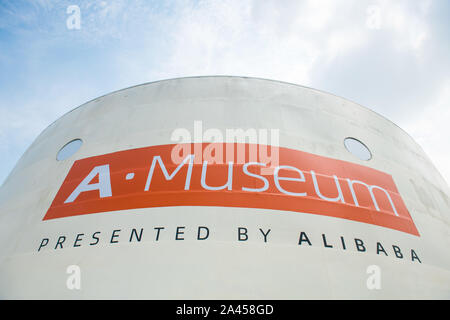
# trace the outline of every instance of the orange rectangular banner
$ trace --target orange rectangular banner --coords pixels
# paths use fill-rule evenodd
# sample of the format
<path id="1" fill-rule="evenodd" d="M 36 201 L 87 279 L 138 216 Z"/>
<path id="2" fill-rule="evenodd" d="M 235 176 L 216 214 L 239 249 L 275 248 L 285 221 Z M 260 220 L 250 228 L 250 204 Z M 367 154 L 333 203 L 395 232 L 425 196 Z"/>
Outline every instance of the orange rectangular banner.
<path id="1" fill-rule="evenodd" d="M 320 215 L 351 220 L 389 228 L 419 236 L 418 231 L 398 191 L 391 175 L 362 165 L 287 148 L 245 143 L 190 143 L 153 146 L 116 152 L 75 161 L 43 220 L 97 213 L 141 208 L 177 206 L 212 206 L 268 209 Z"/>

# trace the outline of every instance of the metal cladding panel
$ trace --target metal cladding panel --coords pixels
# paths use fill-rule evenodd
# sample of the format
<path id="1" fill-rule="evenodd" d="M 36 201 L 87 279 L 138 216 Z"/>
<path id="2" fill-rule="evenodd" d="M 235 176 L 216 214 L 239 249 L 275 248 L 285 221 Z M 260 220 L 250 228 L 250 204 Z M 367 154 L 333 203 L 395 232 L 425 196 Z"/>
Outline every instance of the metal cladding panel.
<path id="1" fill-rule="evenodd" d="M 399 127 L 372 111 L 339 97 L 308 88 L 269 80 L 235 77 L 192 77 L 154 82 L 114 92 L 89 102 L 68 113 L 45 129 L 25 153 L 0 189 L 0 298 L 118 298 L 175 299 L 387 299 L 450 298 L 450 203 L 448 186 L 419 146 Z M 244 148 L 245 158 L 241 161 L 234 156 L 221 163 L 205 165 L 196 152 L 204 153 L 209 144 L 199 144 L 198 131 L 202 137 L 224 135 L 223 147 Z M 266 166 L 259 152 L 254 160 L 248 159 L 252 147 L 271 145 L 271 130 L 276 130 L 278 138 L 278 166 Z M 370 148 L 371 160 L 360 160 L 346 150 L 343 140 L 353 136 Z M 74 155 L 64 160 L 56 160 L 58 150 L 76 138 L 84 142 Z M 258 141 L 231 141 L 226 139 L 227 129 L 258 133 Z M 79 266 L 81 288 L 70 289 L 68 266 Z M 175 147 L 191 147 L 193 158 L 183 157 L 177 162 L 170 158 Z M 370 287 L 372 265 L 382 272 L 377 288 Z M 191 132 L 191 141 L 174 141 L 174 135 Z"/>

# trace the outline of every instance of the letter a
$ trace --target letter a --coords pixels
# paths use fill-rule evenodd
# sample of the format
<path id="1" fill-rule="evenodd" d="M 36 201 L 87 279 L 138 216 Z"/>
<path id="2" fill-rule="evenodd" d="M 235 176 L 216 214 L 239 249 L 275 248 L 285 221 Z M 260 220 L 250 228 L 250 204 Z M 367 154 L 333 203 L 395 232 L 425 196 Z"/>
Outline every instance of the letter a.
<path id="1" fill-rule="evenodd" d="M 75 29 L 79 30 L 81 27 L 81 16 L 80 7 L 77 5 L 71 5 L 67 7 L 66 12 L 67 14 L 71 14 L 72 15 L 68 17 L 66 21 L 66 25 L 69 30 Z"/>
<path id="2" fill-rule="evenodd" d="M 380 290 L 381 288 L 381 269 L 379 266 L 375 265 L 370 265 L 369 267 L 368 265 L 366 272 L 371 275 L 367 279 L 366 283 L 367 287 L 370 291 L 375 289 Z"/>
<path id="3" fill-rule="evenodd" d="M 69 290 L 73 290 L 75 289 L 80 290 L 81 288 L 81 270 L 79 266 L 75 265 L 71 265 L 67 267 L 66 272 L 66 273 L 71 275 L 67 278 L 66 285 Z"/>
<path id="4" fill-rule="evenodd" d="M 77 187 L 67 199 L 64 203 L 69 203 L 74 201 L 78 197 L 80 193 L 95 190 L 99 190 L 100 198 L 108 197 L 112 196 L 111 188 L 110 175 L 109 165 L 101 165 L 103 166 L 98 166 L 92 169 L 92 170 L 88 175 Z M 97 183 L 89 184 L 98 174 L 99 176 L 99 182 Z"/>

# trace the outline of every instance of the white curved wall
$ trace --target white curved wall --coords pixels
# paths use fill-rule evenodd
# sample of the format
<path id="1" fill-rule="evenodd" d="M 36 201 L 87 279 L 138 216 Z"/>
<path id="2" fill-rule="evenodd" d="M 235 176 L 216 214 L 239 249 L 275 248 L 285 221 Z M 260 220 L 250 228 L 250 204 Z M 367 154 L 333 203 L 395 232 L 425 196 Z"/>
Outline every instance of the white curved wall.
<path id="1" fill-rule="evenodd" d="M 159 299 L 184 298 L 201 299 L 230 298 L 244 299 L 363 298 L 450 298 L 450 202 L 448 186 L 419 146 L 403 131 L 391 122 L 371 111 L 347 100 L 309 88 L 267 80 L 233 77 L 199 77 L 161 81 L 117 91 L 89 102 L 70 112 L 49 126 L 30 146 L 0 189 L 0 298 L 142 298 Z M 186 128 L 193 131 L 194 120 L 202 120 L 204 128 L 217 128 L 224 132 L 228 128 L 280 129 L 280 146 L 373 168 L 391 175 L 418 231 L 420 236 L 366 223 L 313 214 L 264 209 L 199 206 L 181 206 L 133 209 L 42 220 L 75 160 L 130 149 L 174 143 L 170 138 L 174 128 Z M 370 161 L 358 160 L 344 148 L 343 140 L 347 137 L 354 137 L 364 142 L 373 153 Z M 81 138 L 84 143 L 75 155 L 65 161 L 56 161 L 56 154 L 69 140 Z M 68 290 L 66 268 L 75 264 L 81 269 L 81 290 Z M 375 264 L 381 269 L 381 289 L 369 290 L 366 283 L 369 276 L 366 268 Z M 142 241 L 128 242 L 132 228 L 145 229 Z M 204 241 L 196 240 L 198 226 L 208 226 L 210 237 Z M 298 245 L 300 232 L 307 233 L 312 246 Z M 238 241 L 238 227 L 247 227 L 248 241 Z M 367 252 L 359 252 L 352 241 L 356 238 L 363 240 Z M 175 241 L 176 229 L 184 225 L 184 241 Z M 67 237 L 64 248 L 53 249 L 59 236 Z M 395 256 L 392 245 L 400 247 L 404 256 L 401 260 Z M 376 242 L 382 243 L 388 255 L 376 253 Z M 421 261 L 410 261 L 410 249 L 414 249 Z M 90 245 L 94 232 L 100 232 L 98 244 Z M 73 247 L 77 234 L 82 234 L 81 246 Z M 43 238 L 49 239 L 49 245 L 37 251 Z M 121 230 L 116 232 L 118 243 L 110 243 L 113 230 Z M 271 230 L 265 243 L 260 230 Z M 333 247 L 324 248 L 322 233 Z M 157 242 L 155 227 L 164 227 Z M 340 244 L 340 236 L 346 238 L 346 251 Z"/>

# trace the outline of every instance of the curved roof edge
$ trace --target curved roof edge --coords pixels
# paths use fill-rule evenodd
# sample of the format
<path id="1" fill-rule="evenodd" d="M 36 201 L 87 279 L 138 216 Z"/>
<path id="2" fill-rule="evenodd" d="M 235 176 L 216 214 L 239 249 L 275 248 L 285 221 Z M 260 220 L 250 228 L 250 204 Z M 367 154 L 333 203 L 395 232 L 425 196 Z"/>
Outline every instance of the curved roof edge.
<path id="1" fill-rule="evenodd" d="M 365 109 L 388 121 L 400 129 L 404 132 L 413 140 L 415 140 L 404 129 L 399 126 L 394 122 L 385 116 L 367 107 L 356 102 L 333 93 L 328 92 L 323 90 L 310 87 L 290 82 L 272 79 L 258 77 L 244 76 L 222 75 L 204 75 L 202 76 L 190 76 L 170 78 L 146 82 L 139 84 L 116 90 L 110 92 L 97 97 L 90 100 L 72 109 L 56 119 L 45 128 L 42 132 L 59 120 L 68 114 L 85 105 L 103 97 L 121 92 L 130 89 L 166 81 L 179 80 L 184 79 L 207 78 L 235 78 L 250 79 L 266 81 L 274 82 L 289 85 L 300 87 L 315 91 L 342 99 L 348 101 Z"/>
<path id="2" fill-rule="evenodd" d="M 206 78 L 235 78 L 250 79 L 274 82 L 282 84 L 295 86 L 300 87 L 314 91 L 324 94 L 333 96 L 338 98 L 352 103 L 375 114 L 376 115 L 392 124 L 398 128 L 403 132 L 421 149 L 423 153 L 428 159 L 432 163 L 433 163 L 424 150 L 420 144 L 406 131 L 398 125 L 386 117 L 379 113 L 367 107 L 355 102 L 351 100 L 330 92 L 298 84 L 285 81 L 264 78 L 258 77 L 244 76 L 224 75 L 204 75 L 202 76 L 190 76 L 170 78 L 151 81 L 116 90 L 102 95 L 92 99 L 72 109 L 56 119 L 45 128 L 41 132 L 31 144 L 38 139 L 41 134 L 43 133 L 56 122 L 65 116 L 83 106 L 103 97 L 121 92 L 130 89 L 166 81 L 185 79 Z"/>

